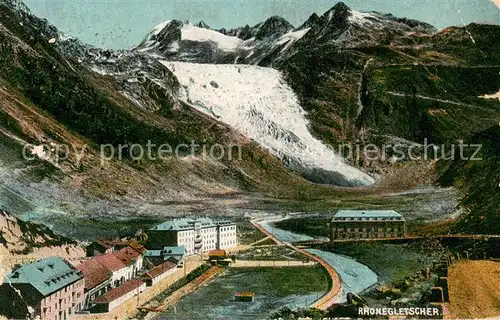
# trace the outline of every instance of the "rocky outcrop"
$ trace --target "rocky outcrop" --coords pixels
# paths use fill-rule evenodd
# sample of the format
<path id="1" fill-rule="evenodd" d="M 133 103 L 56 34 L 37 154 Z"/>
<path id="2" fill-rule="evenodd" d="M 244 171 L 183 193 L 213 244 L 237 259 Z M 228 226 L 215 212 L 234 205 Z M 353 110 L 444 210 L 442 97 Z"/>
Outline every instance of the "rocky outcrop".
<path id="1" fill-rule="evenodd" d="M 49 228 L 43 225 L 23 221 L 11 214 L 3 210 L 0 210 L 0 284 L 5 275 L 18 265 L 35 261 L 39 259 L 53 256 L 57 256 L 72 261 L 85 257 L 85 249 L 73 240 L 55 233 Z"/>
<path id="2" fill-rule="evenodd" d="M 17 218 L 13 215 L 3 210 L 0 210 L 0 245 L 7 249 L 10 253 L 29 253 L 35 248 L 51 246 L 70 245 L 76 245 L 75 241 L 66 237 L 56 234 L 49 228 L 43 225 L 23 221 Z"/>

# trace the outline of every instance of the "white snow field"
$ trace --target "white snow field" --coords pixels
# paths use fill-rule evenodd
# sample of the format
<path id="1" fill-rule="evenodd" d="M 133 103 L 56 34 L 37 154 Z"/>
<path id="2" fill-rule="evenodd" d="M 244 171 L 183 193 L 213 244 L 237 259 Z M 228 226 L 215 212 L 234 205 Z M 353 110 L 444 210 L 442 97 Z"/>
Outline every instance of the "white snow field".
<path id="1" fill-rule="evenodd" d="M 308 124 L 305 111 L 300 107 L 297 97 L 291 88 L 287 85 L 280 72 L 274 69 L 247 65 L 200 64 L 183 62 L 162 61 L 177 77 L 182 86 L 180 98 L 189 103 L 199 110 L 229 125 L 244 135 L 256 141 L 293 167 L 304 172 L 320 169 L 320 175 L 327 175 L 331 173 L 342 181 L 340 184 L 354 186 L 374 184 L 373 179 L 365 173 L 345 163 L 344 159 L 320 141 L 312 136 L 308 129 Z"/>
<path id="2" fill-rule="evenodd" d="M 197 27 L 189 24 L 185 24 L 181 30 L 181 40 L 187 40 L 201 42 L 207 41 L 211 41 L 217 43 L 219 49 L 229 51 L 234 51 L 244 41 L 236 37 L 228 36 L 213 30 Z"/>

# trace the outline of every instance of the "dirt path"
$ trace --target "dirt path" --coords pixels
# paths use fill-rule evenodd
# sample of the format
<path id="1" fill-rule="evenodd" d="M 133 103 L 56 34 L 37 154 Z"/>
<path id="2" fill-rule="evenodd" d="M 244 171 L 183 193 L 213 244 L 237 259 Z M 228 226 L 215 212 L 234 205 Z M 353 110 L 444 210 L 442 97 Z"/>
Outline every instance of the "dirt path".
<path id="1" fill-rule="evenodd" d="M 463 260 L 450 267 L 449 272 L 450 308 L 450 312 L 451 318 L 479 318 L 496 317 L 500 318 L 500 262 L 489 261 L 485 260 Z"/>
<path id="2" fill-rule="evenodd" d="M 434 97 L 430 97 L 422 95 L 416 94 L 415 97 L 424 100 L 436 101 L 438 102 L 460 106 L 479 109 L 485 109 L 482 107 L 478 106 L 454 101 L 441 99 Z M 404 97 L 407 95 L 403 93 L 387 91 L 386 93 L 387 93 L 394 96 Z"/>

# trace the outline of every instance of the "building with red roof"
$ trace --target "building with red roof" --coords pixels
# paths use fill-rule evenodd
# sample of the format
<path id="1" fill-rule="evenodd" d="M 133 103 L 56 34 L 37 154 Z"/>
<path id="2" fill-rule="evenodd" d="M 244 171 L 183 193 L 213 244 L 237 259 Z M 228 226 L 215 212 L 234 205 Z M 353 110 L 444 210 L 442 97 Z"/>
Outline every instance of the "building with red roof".
<path id="1" fill-rule="evenodd" d="M 87 248 L 87 257 L 97 256 L 112 253 L 117 251 L 127 246 L 132 248 L 138 251 L 139 253 L 144 254 L 146 250 L 138 241 L 134 240 L 126 240 L 104 239 L 100 239 L 91 243 Z"/>
<path id="2" fill-rule="evenodd" d="M 111 279 L 113 287 L 117 287 L 133 277 L 134 271 L 134 265 L 132 261 L 124 258 L 120 259 L 115 253 L 109 253 L 111 254 L 101 255 L 94 258 L 97 262 L 103 266 L 112 273 Z"/>
<path id="3" fill-rule="evenodd" d="M 90 301 L 91 301 L 107 292 L 112 289 L 112 272 L 103 265 L 93 258 L 92 260 L 88 260 L 77 266 L 76 267 L 83 275 L 85 279 L 85 285 L 84 289 L 85 295 L 85 309 L 90 308 Z"/>
<path id="4" fill-rule="evenodd" d="M 143 263 L 143 257 L 141 253 L 136 249 L 132 247 L 128 246 L 127 246 L 113 253 L 116 257 L 122 261 L 126 266 L 132 265 L 132 277 L 135 277 L 137 275 L 138 271 L 142 269 Z"/>
<path id="5" fill-rule="evenodd" d="M 176 270 L 177 266 L 174 262 L 167 261 L 163 263 L 162 264 L 155 267 L 146 273 L 142 275 L 142 279 L 146 284 L 148 287 L 154 285 L 168 276 L 172 274 Z"/>
<path id="6" fill-rule="evenodd" d="M 87 256 L 91 257 L 92 256 L 97 256 L 111 253 L 127 245 L 124 241 L 120 240 L 99 239 L 91 243 L 87 248 Z"/>
<path id="7" fill-rule="evenodd" d="M 132 240 L 128 242 L 127 245 L 132 248 L 139 252 L 142 255 L 144 255 L 147 250 L 143 245 L 138 242 L 134 240 Z"/>
<path id="8" fill-rule="evenodd" d="M 146 288 L 146 284 L 139 280 L 134 279 L 128 281 L 97 298 L 91 302 L 93 306 L 91 311 L 101 313 L 110 311 L 114 309 L 137 295 L 143 292 Z"/>

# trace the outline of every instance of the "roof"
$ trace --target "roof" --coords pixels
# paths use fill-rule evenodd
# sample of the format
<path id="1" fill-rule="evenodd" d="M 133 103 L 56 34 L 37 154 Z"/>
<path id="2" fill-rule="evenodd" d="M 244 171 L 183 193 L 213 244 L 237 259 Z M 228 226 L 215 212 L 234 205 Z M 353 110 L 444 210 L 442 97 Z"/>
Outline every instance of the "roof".
<path id="1" fill-rule="evenodd" d="M 172 269 L 176 268 L 177 265 L 169 261 L 167 261 L 162 264 L 155 267 L 148 272 L 143 275 L 150 278 L 155 278 L 163 274 Z"/>
<path id="2" fill-rule="evenodd" d="M 82 272 L 84 276 L 85 280 L 85 289 L 91 289 L 95 287 L 109 279 L 113 274 L 104 266 L 95 260 L 93 258 L 92 260 L 88 260 L 77 266 L 76 268 Z"/>
<path id="3" fill-rule="evenodd" d="M 141 281 L 136 279 L 133 279 L 126 282 L 120 286 L 109 291 L 103 295 L 93 300 L 91 303 L 108 303 L 113 301 L 121 297 L 130 292 L 135 290 L 145 284 Z"/>
<path id="4" fill-rule="evenodd" d="M 95 241 L 89 246 L 92 246 L 96 244 L 100 246 L 105 249 L 114 248 L 122 248 L 128 246 L 134 249 L 140 253 L 143 254 L 146 250 L 140 243 L 134 240 L 127 241 L 123 240 L 114 240 L 104 239 L 100 239 Z"/>
<path id="5" fill-rule="evenodd" d="M 134 262 L 138 260 L 138 258 L 142 255 L 138 251 L 128 246 L 127 246 L 113 253 L 116 257 L 122 261 L 125 265 L 129 265 Z"/>
<path id="6" fill-rule="evenodd" d="M 252 297 L 256 294 L 253 292 L 236 292 L 235 296 L 240 297 Z"/>
<path id="7" fill-rule="evenodd" d="M 188 219 L 176 219 L 172 220 L 166 221 L 152 228 L 152 230 L 174 230 L 172 231 L 185 230 L 194 229 L 194 224 L 189 223 Z"/>
<path id="8" fill-rule="evenodd" d="M 23 265 L 6 276 L 4 282 L 15 284 L 30 284 L 45 297 L 83 278 L 83 276 L 81 272 L 59 257 L 50 257 L 31 263 Z"/>
<path id="9" fill-rule="evenodd" d="M 208 228 L 213 227 L 231 225 L 235 223 L 227 220 L 221 221 L 216 221 L 209 218 L 203 217 L 205 218 L 198 218 L 194 219 L 190 218 L 182 218 L 166 221 L 152 228 L 151 230 L 170 230 L 174 231 L 191 230 L 195 228 L 195 226 L 199 226 L 202 228 Z"/>
<path id="10" fill-rule="evenodd" d="M 225 257 L 227 254 L 225 250 L 213 250 L 208 253 L 210 257 L 211 256 Z"/>
<path id="11" fill-rule="evenodd" d="M 127 265 L 121 260 L 113 253 L 108 254 L 95 257 L 94 259 L 99 263 L 108 269 L 108 270 L 113 272 L 121 269 L 126 267 Z"/>
<path id="12" fill-rule="evenodd" d="M 134 240 L 127 242 L 127 245 L 140 253 L 140 254 L 144 254 L 147 250 L 143 245 L 138 242 Z"/>
<path id="13" fill-rule="evenodd" d="M 235 225 L 235 223 L 231 221 L 227 220 L 219 220 L 221 221 L 216 221 L 216 223 L 218 226 L 222 226 Z"/>
<path id="14" fill-rule="evenodd" d="M 147 257 L 160 257 L 167 256 L 165 257 L 174 256 L 182 256 L 186 254 L 186 250 L 184 246 L 167 246 L 160 250 L 147 250 L 144 256 Z"/>
<path id="15" fill-rule="evenodd" d="M 145 257 L 161 257 L 162 255 L 162 250 L 147 250 L 145 254 Z"/>
<path id="16" fill-rule="evenodd" d="M 186 254 L 186 250 L 184 246 L 165 246 L 162 251 L 163 255 L 168 255 L 166 256 L 173 255 L 182 255 Z"/>
<path id="17" fill-rule="evenodd" d="M 334 218 L 396 218 L 404 220 L 403 216 L 397 212 L 393 210 L 339 210 L 334 216 Z"/>

